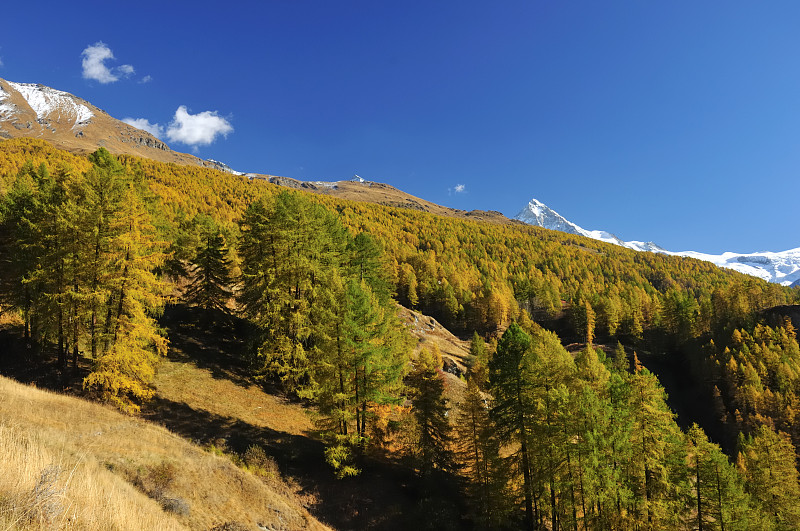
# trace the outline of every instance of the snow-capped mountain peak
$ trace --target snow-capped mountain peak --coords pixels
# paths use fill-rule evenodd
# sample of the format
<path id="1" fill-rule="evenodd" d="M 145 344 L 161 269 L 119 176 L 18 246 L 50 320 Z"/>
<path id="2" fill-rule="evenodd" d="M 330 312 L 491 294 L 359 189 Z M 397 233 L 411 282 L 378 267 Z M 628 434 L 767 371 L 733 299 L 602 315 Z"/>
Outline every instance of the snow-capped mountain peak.
<path id="1" fill-rule="evenodd" d="M 554 230 L 583 236 L 640 251 L 656 252 L 676 256 L 689 257 L 710 262 L 720 267 L 724 267 L 784 285 L 800 285 L 800 248 L 779 252 L 760 252 L 743 254 L 730 252 L 714 255 L 692 251 L 670 252 L 651 242 L 631 241 L 623 241 L 609 232 L 600 230 L 586 230 L 565 218 L 537 199 L 533 199 L 514 218 L 528 224 Z"/>
<path id="2" fill-rule="evenodd" d="M 94 114 L 87 105 L 83 104 L 75 97 L 68 93 L 38 84 L 8 82 L 9 86 L 20 94 L 26 103 L 36 115 L 37 121 L 62 122 L 68 121 L 74 123 L 75 127 L 87 124 Z M 12 102 L 11 94 L 6 91 L 0 85 L 0 114 L 10 114 L 16 111 L 18 104 Z"/>
<path id="3" fill-rule="evenodd" d="M 568 220 L 540 201 L 534 198 L 519 212 L 515 218 L 528 224 L 559 231 L 583 236 L 640 251 L 647 251 L 660 252 L 664 250 L 652 242 L 629 241 L 625 242 L 613 234 L 602 230 L 587 230 Z"/>

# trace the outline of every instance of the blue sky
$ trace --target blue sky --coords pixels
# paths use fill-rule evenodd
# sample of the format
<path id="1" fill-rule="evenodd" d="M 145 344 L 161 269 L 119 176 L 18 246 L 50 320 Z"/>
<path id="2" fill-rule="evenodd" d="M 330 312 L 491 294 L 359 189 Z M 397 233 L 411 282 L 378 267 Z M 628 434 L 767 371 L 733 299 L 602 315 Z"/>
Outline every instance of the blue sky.
<path id="1" fill-rule="evenodd" d="M 783 250 L 800 246 L 796 209 L 800 187 L 800 2 L 595 1 L 341 1 L 266 0 L 249 2 L 14 2 L 3 6 L 4 29 L 0 34 L 0 77 L 11 81 L 40 83 L 81 96 L 117 118 L 147 119 L 174 149 L 224 161 L 235 169 L 313 180 L 337 180 L 359 175 L 454 208 L 496 210 L 513 217 L 533 196 L 585 228 L 609 230 L 624 239 L 651 240 L 668 249 L 710 252 Z"/>

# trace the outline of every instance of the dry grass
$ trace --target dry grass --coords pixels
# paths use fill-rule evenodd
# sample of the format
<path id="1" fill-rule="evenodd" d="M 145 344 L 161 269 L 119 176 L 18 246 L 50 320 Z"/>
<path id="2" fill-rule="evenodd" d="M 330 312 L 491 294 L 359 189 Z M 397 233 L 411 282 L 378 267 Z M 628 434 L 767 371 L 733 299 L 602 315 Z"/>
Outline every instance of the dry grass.
<path id="1" fill-rule="evenodd" d="M 215 376 L 215 369 L 198 367 L 181 359 L 162 360 L 154 383 L 158 397 L 174 403 L 189 404 L 196 409 L 200 409 L 218 417 L 235 419 L 254 427 L 267 428 L 293 435 L 303 435 L 314 429 L 306 410 L 301 405 L 291 402 L 283 397 L 266 393 L 261 386 L 248 381 L 238 383 L 229 379 Z"/>
<path id="2" fill-rule="evenodd" d="M 0 377 L 0 510 L 0 529 L 208 529 L 227 522 L 237 522 L 245 528 L 256 529 L 258 524 L 276 529 L 326 529 L 301 506 L 299 498 L 278 478 L 263 479 L 238 468 L 228 459 L 210 454 L 162 428 L 89 402 L 32 388 Z"/>

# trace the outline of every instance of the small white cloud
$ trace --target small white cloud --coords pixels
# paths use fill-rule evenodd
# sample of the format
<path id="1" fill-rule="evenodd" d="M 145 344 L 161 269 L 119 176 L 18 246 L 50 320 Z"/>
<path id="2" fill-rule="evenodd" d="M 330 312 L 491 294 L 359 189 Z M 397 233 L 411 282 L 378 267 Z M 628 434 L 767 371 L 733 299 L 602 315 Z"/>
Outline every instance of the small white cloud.
<path id="1" fill-rule="evenodd" d="M 166 131 L 166 135 L 169 141 L 182 143 L 196 147 L 202 145 L 210 145 L 219 135 L 226 136 L 234 130 L 231 124 L 224 118 L 220 117 L 216 111 L 205 111 L 194 115 L 189 113 L 186 106 L 180 106 L 176 111 L 173 121 L 169 125 Z"/>
<path id="2" fill-rule="evenodd" d="M 122 65 L 116 69 L 119 74 L 126 77 L 133 75 L 135 72 L 133 66 L 129 65 L 125 64 L 127 65 Z"/>
<path id="3" fill-rule="evenodd" d="M 464 184 L 458 184 L 453 187 L 447 189 L 449 195 L 466 193 L 466 189 Z"/>
<path id="4" fill-rule="evenodd" d="M 162 137 L 164 133 L 164 127 L 156 123 L 150 123 L 146 118 L 123 118 L 123 122 L 139 129 L 146 131 L 158 138 Z"/>
<path id="5" fill-rule="evenodd" d="M 82 60 L 83 78 L 97 81 L 104 84 L 115 82 L 122 78 L 131 76 L 135 71 L 133 66 L 125 64 L 114 68 L 109 68 L 104 62 L 114 59 L 114 55 L 108 46 L 100 40 L 93 45 L 87 46 L 82 53 Z"/>
<path id="6" fill-rule="evenodd" d="M 0 67 L 3 67 L 4 66 L 3 63 L 1 56 L 0 58 Z"/>
<path id="7" fill-rule="evenodd" d="M 149 83 L 151 80 L 152 82 L 152 76 L 148 75 L 146 75 L 139 81 L 140 84 Z"/>

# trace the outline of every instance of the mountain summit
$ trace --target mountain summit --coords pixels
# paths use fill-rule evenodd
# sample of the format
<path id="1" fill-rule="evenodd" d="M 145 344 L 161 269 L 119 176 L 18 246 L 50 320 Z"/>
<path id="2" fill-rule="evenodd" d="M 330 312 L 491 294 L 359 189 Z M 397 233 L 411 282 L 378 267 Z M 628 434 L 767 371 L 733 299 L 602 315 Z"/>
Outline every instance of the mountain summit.
<path id="1" fill-rule="evenodd" d="M 583 236 L 640 251 L 654 252 L 677 256 L 690 257 L 710 262 L 720 267 L 728 268 L 772 282 L 784 285 L 800 285 L 800 248 L 779 252 L 760 252 L 743 254 L 730 252 L 715 255 L 690 251 L 671 252 L 666 250 L 651 242 L 623 241 L 613 234 L 602 230 L 586 230 L 568 220 L 540 201 L 534 198 L 513 218 L 528 224 L 554 230 Z"/>
<path id="2" fill-rule="evenodd" d="M 587 230 L 568 220 L 540 201 L 534 198 L 513 218 L 528 224 L 554 230 L 583 236 L 640 251 L 665 252 L 662 248 L 652 242 L 624 241 L 613 234 L 602 230 Z"/>
<path id="3" fill-rule="evenodd" d="M 40 138 L 68 151 L 91 152 L 103 146 L 113 153 L 141 156 L 163 162 L 205 166 L 213 165 L 195 156 L 174 151 L 166 144 L 151 134 L 114 118 L 90 103 L 74 95 L 39 84 L 12 82 L 0 79 L 0 138 Z"/>

